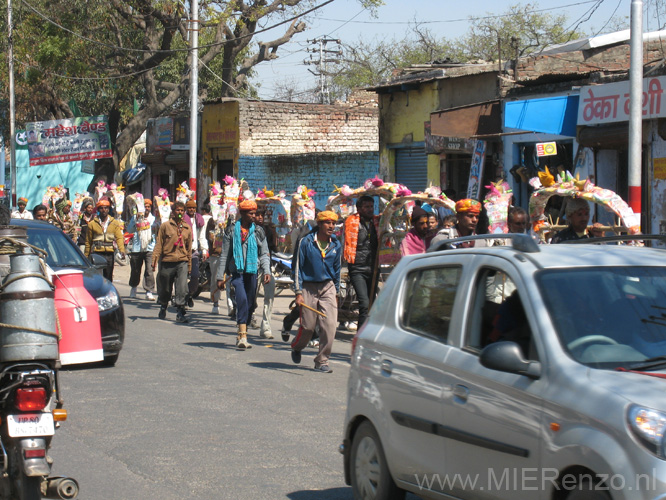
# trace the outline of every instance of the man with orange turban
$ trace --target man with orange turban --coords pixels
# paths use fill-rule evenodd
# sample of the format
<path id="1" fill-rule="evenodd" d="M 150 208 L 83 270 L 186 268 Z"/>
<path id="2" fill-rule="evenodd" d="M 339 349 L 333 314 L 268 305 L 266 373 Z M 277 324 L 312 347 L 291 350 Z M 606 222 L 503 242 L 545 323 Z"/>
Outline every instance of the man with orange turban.
<path id="1" fill-rule="evenodd" d="M 440 230 L 431 242 L 431 246 L 435 245 L 439 242 L 445 240 L 477 235 L 477 228 L 482 207 L 479 201 L 472 199 L 464 199 L 457 201 L 455 206 L 457 223 L 453 228 L 444 228 Z M 483 247 L 490 246 L 488 240 L 482 239 L 451 244 L 450 248 L 460 248 Z"/>
<path id="2" fill-rule="evenodd" d="M 254 311 L 257 288 L 257 277 L 259 270 L 263 276 L 263 283 L 267 284 L 271 278 L 270 261 L 266 236 L 263 228 L 254 224 L 257 206 L 253 200 L 245 200 L 239 204 L 240 214 L 240 219 L 225 232 L 217 277 L 218 288 L 223 290 L 229 278 L 235 291 L 236 305 L 237 338 L 236 343 L 238 349 L 244 350 L 253 347 L 247 340 L 247 326 Z"/>
<path id="3" fill-rule="evenodd" d="M 329 359 L 331 354 L 337 326 L 337 295 L 339 291 L 342 250 L 341 244 L 333 233 L 338 217 L 333 211 L 322 211 L 317 216 L 317 231 L 312 231 L 300 240 L 295 252 L 292 272 L 294 276 L 294 289 L 296 296 L 296 306 L 301 306 L 301 326 L 297 335 L 291 345 L 291 356 L 294 363 L 300 363 L 302 350 L 306 347 L 314 332 L 315 328 L 319 323 L 320 342 L 318 355 L 314 357 L 314 369 L 319 372 L 330 373 Z M 317 314 L 314 310 L 318 311 L 322 314 Z"/>
<path id="4" fill-rule="evenodd" d="M 17 209 L 11 213 L 11 218 L 33 220 L 33 216 L 31 212 L 25 209 L 28 203 L 28 199 L 24 197 L 19 197 L 17 201 Z"/>

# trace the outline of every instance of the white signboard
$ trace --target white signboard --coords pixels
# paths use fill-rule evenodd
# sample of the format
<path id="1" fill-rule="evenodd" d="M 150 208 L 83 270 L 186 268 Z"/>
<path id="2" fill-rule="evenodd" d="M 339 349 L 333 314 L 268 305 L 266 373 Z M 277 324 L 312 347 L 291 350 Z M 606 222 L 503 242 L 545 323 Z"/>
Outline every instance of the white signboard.
<path id="1" fill-rule="evenodd" d="M 630 81 L 625 81 L 616 83 L 592 86 L 581 87 L 577 125 L 590 125 L 629 121 L 630 89 Z M 666 117 L 666 105 L 661 98 L 666 86 L 666 76 L 644 78 L 643 83 L 642 111 L 643 119 Z"/>

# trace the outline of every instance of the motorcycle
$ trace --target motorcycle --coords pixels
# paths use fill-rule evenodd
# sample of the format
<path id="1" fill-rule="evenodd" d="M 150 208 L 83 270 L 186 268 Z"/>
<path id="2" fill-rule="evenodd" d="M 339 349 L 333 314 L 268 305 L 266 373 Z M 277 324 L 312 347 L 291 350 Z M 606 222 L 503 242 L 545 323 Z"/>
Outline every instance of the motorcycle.
<path id="1" fill-rule="evenodd" d="M 56 331 L 56 315 L 53 285 L 44 270 L 44 265 L 40 258 L 47 256 L 44 252 L 16 238 L 0 236 L 0 248 L 15 250 L 9 257 L 10 270 L 0 285 L 0 500 L 36 500 L 44 498 L 74 499 L 78 494 L 78 483 L 72 478 L 50 475 L 53 459 L 47 454 L 56 429 L 67 418 L 67 412 L 63 407 L 58 378 L 58 337 Z"/>
<path id="2" fill-rule="evenodd" d="M 275 290 L 275 295 L 277 295 L 285 289 L 291 288 L 293 284 L 293 280 L 291 276 L 292 268 L 292 256 L 284 253 L 276 252 L 271 255 L 271 269 L 275 282 L 276 287 Z"/>

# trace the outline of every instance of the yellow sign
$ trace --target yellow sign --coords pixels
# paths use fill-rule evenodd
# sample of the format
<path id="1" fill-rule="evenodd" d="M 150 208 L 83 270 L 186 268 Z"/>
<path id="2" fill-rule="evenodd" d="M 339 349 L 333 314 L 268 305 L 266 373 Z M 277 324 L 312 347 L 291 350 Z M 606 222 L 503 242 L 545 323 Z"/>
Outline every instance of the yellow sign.
<path id="1" fill-rule="evenodd" d="M 550 142 L 546 143 L 536 143 L 537 155 L 538 157 L 544 156 L 557 155 L 557 147 L 555 142 Z"/>
<path id="2" fill-rule="evenodd" d="M 666 180 L 666 158 L 653 158 L 654 179 Z"/>

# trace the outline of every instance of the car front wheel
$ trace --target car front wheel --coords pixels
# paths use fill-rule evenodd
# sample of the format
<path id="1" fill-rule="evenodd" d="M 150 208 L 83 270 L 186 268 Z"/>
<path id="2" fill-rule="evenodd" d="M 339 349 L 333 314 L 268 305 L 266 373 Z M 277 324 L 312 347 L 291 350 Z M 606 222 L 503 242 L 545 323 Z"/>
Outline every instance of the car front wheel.
<path id="1" fill-rule="evenodd" d="M 371 423 L 367 421 L 360 425 L 353 438 L 350 457 L 351 463 L 351 481 L 354 500 L 403 500 L 406 492 L 397 487 L 390 474 L 379 436 Z"/>

